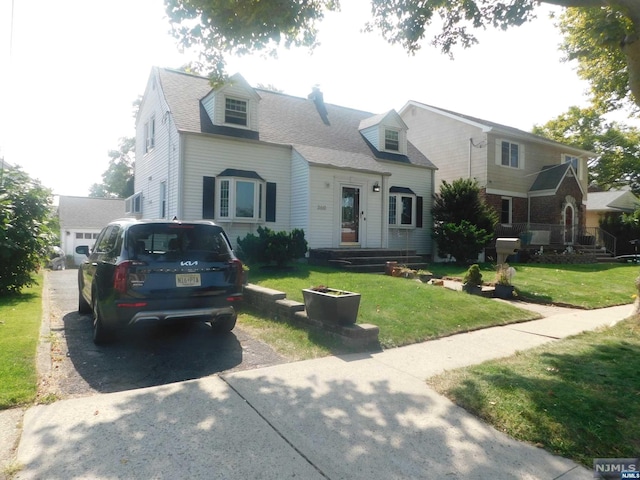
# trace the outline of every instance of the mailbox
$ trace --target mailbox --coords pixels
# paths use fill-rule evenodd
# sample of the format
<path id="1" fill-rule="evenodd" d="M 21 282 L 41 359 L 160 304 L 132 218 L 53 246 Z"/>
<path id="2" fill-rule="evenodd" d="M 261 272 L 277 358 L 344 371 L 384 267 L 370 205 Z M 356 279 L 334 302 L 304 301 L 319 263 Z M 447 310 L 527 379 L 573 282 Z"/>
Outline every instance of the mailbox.
<path id="1" fill-rule="evenodd" d="M 520 239 L 516 238 L 497 238 L 496 241 L 497 264 L 503 264 L 508 256 L 516 252 L 521 248 L 521 244 Z"/>

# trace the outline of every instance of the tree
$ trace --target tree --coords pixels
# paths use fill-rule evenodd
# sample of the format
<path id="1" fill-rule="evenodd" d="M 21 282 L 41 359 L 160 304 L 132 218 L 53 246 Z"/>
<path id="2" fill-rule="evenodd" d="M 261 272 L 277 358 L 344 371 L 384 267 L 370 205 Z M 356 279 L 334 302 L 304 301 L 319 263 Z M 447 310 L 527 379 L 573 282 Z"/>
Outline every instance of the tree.
<path id="1" fill-rule="evenodd" d="M 615 122 L 608 122 L 593 108 L 585 108 L 571 107 L 568 111 L 553 119 L 542 126 L 535 126 L 532 133 L 578 148 L 593 152 L 598 156 L 589 164 L 589 180 L 594 182 L 604 190 L 629 186 L 635 194 L 640 194 L 640 130 Z"/>
<path id="2" fill-rule="evenodd" d="M 640 104 L 640 12 L 636 0 L 431 0 L 371 0 L 372 17 L 366 25 L 367 31 L 378 30 L 391 44 L 399 44 L 411 54 L 419 50 L 434 19 L 442 24 L 441 31 L 433 36 L 431 43 L 450 55 L 454 46 L 468 47 L 478 42 L 471 29 L 491 27 L 505 29 L 522 24 L 534 18 L 536 7 L 540 2 L 569 8 L 560 23 L 567 38 L 565 49 L 569 57 L 580 61 L 581 74 L 590 81 L 599 98 L 605 98 L 608 91 L 610 100 L 626 98 L 629 91 L 633 92 L 635 102 Z M 316 47 L 317 26 L 327 12 L 339 10 L 339 0 L 263 0 L 259 2 L 245 0 L 232 2 L 225 0 L 165 0 L 167 14 L 173 26 L 173 34 L 187 48 L 196 45 L 202 47 L 204 61 L 213 77 L 224 76 L 224 52 L 239 55 L 258 50 L 274 55 L 278 45 Z M 616 66 L 619 75 L 613 83 L 609 74 Z M 601 65 L 613 65 L 605 70 Z"/>
<path id="3" fill-rule="evenodd" d="M 632 105 L 634 101 L 631 95 L 632 90 L 636 100 L 640 103 L 640 56 L 638 36 L 640 30 L 637 17 L 634 21 L 632 16 L 637 16 L 640 6 L 636 4 L 634 8 L 629 7 L 629 11 L 633 15 L 625 15 L 621 10 L 600 7 L 567 9 L 561 16 L 559 26 L 565 38 L 561 48 L 567 55 L 567 60 L 578 60 L 578 75 L 590 83 L 593 102 L 598 109 L 605 112 Z"/>
<path id="4" fill-rule="evenodd" d="M 434 223 L 433 236 L 438 248 L 438 254 L 443 257 L 451 254 L 458 263 L 464 263 L 468 260 L 477 258 L 477 256 L 493 237 L 494 228 L 498 221 L 498 214 L 482 200 L 477 182 L 470 179 L 457 179 L 450 184 L 444 180 L 440 188 L 440 193 L 435 195 L 432 211 Z"/>
<path id="5" fill-rule="evenodd" d="M 90 189 L 89 197 L 120 198 L 126 198 L 134 194 L 134 162 L 133 158 L 135 149 L 135 137 L 120 138 L 119 150 L 110 150 L 108 154 L 111 159 L 108 168 L 102 175 L 103 184 L 93 184 Z"/>
<path id="6" fill-rule="evenodd" d="M 20 292 L 22 288 L 33 284 L 32 273 L 38 269 L 46 256 L 55 236 L 50 227 L 53 215 L 51 205 L 52 193 L 37 181 L 32 180 L 19 168 L 10 167 L 0 171 L 0 295 Z"/>

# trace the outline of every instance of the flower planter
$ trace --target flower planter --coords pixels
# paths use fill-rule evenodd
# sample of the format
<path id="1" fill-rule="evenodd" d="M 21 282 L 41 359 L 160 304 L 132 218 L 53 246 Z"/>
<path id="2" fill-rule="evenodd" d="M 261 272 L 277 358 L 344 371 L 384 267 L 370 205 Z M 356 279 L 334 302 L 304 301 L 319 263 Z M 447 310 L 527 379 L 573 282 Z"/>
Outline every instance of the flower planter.
<path id="1" fill-rule="evenodd" d="M 324 288 L 320 289 L 303 289 L 303 296 L 307 315 L 309 319 L 325 323 L 338 324 L 352 324 L 356 323 L 360 302 L 361 294 L 330 288 Z"/>
<path id="2" fill-rule="evenodd" d="M 478 295 L 482 295 L 482 286 L 473 284 L 463 284 L 462 290 L 466 292 L 466 293 L 471 294 Z"/>
<path id="3" fill-rule="evenodd" d="M 514 287 L 513 285 L 495 284 L 494 297 L 504 299 L 509 299 L 513 298 Z"/>

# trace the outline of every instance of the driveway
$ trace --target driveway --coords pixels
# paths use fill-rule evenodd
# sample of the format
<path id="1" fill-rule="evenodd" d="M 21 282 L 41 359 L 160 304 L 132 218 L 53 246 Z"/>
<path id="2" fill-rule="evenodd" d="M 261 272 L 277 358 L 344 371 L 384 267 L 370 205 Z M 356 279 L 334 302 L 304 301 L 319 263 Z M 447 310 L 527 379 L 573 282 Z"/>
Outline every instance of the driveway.
<path id="1" fill-rule="evenodd" d="M 189 328 L 151 327 L 135 328 L 128 331 L 114 344 L 103 347 L 94 346 L 91 337 L 91 316 L 78 314 L 77 270 L 47 271 L 45 287 L 43 294 L 45 311 L 44 330 L 50 329 L 51 353 L 45 352 L 41 357 L 39 368 L 42 373 L 40 395 L 55 394 L 59 399 L 98 393 L 115 392 L 200 378 L 219 373 L 239 371 L 285 363 L 286 359 L 280 356 L 264 343 L 253 338 L 237 326 L 230 335 L 215 335 L 207 324 L 193 324 Z"/>

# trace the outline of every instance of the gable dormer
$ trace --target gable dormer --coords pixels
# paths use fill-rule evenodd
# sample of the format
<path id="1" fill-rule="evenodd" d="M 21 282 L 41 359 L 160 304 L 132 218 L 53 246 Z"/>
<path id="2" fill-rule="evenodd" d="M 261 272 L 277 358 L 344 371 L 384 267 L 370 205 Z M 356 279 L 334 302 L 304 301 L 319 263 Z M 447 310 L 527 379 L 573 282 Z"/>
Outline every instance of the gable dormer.
<path id="1" fill-rule="evenodd" d="M 258 131 L 258 113 L 260 97 L 257 93 L 246 81 L 240 74 L 235 74 L 221 87 L 212 91 L 201 100 L 202 105 L 209 116 L 214 126 L 233 128 L 255 131 Z"/>
<path id="2" fill-rule="evenodd" d="M 407 154 L 407 126 L 399 115 L 395 110 L 391 110 L 383 114 L 376 115 L 360 122 L 359 130 L 369 143 L 370 143 L 380 152 L 405 155 Z"/>

